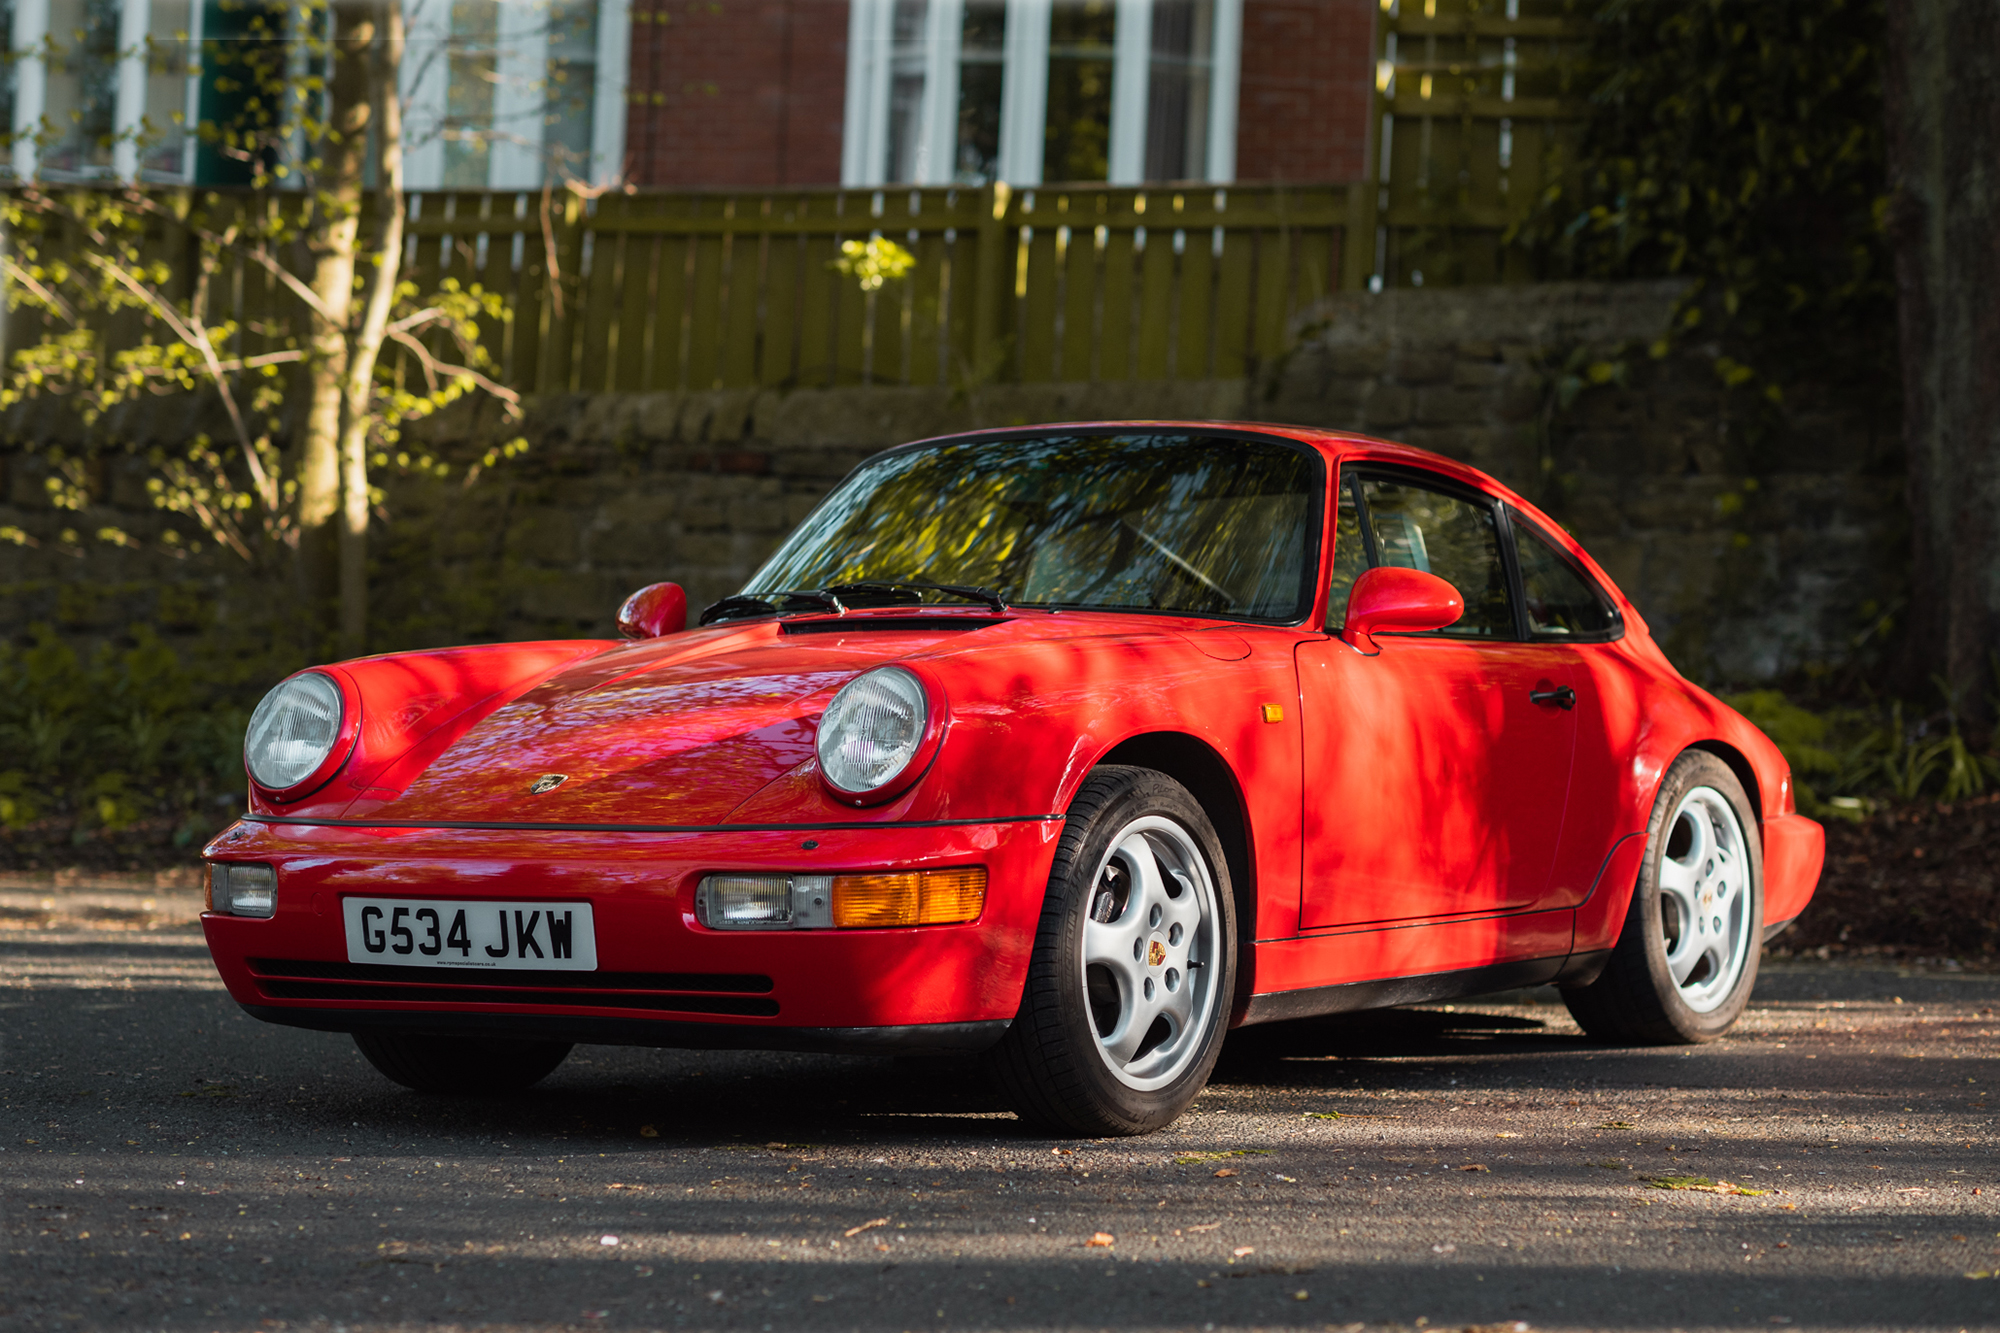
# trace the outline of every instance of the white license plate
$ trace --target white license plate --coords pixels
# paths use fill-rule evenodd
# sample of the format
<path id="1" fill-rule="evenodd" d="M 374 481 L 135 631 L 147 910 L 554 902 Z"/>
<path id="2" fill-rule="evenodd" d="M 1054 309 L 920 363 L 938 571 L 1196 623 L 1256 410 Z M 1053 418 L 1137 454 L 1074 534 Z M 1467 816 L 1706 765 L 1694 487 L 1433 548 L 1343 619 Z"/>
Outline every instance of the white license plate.
<path id="1" fill-rule="evenodd" d="M 348 961 L 352 962 L 448 968 L 565 970 L 590 971 L 597 967 L 591 906 L 575 902 L 483 902 L 347 897 L 343 902 Z"/>

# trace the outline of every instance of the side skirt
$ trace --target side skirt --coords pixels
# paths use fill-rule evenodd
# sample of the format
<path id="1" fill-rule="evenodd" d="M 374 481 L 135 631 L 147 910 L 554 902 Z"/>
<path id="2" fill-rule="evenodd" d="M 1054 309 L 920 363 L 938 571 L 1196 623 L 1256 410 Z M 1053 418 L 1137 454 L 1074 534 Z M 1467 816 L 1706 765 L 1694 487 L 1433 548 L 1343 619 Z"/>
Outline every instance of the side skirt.
<path id="1" fill-rule="evenodd" d="M 1352 983 L 1252 996 L 1239 1026 L 1458 998 L 1548 984 L 1580 984 L 1594 978 L 1609 958 L 1609 950 L 1490 965 L 1464 970 Z"/>
<path id="2" fill-rule="evenodd" d="M 276 1024 L 339 1033 L 373 1029 L 446 1036 L 509 1037 L 591 1044 L 693 1049 L 755 1049 L 855 1055 L 935 1055 L 979 1053 L 996 1043 L 1010 1025 L 1010 1020 L 874 1027 L 824 1028 L 759 1026 L 552 1015 L 516 1015 L 479 1013 L 367 1011 L 241 1005 L 253 1017 Z"/>

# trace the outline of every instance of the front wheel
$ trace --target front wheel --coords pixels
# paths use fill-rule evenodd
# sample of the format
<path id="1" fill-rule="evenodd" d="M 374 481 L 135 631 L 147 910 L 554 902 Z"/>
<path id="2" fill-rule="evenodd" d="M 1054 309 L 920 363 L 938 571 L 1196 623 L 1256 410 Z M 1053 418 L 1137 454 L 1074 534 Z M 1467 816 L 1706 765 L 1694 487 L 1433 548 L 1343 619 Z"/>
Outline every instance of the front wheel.
<path id="1" fill-rule="evenodd" d="M 1603 974 L 1589 985 L 1563 991 L 1566 1005 L 1586 1034 L 1607 1039 L 1657 1045 L 1701 1043 L 1719 1037 L 1737 1021 L 1754 986 L 1762 940 L 1763 898 L 1761 847 L 1754 809 L 1734 773 L 1713 754 L 1692 750 L 1676 760 L 1664 779 L 1648 828 L 1646 856 L 1622 932 Z"/>
<path id="2" fill-rule="evenodd" d="M 354 1032 L 353 1037 L 362 1054 L 382 1074 L 405 1087 L 427 1094 L 462 1095 L 496 1094 L 522 1090 L 540 1081 L 564 1061 L 572 1048 L 570 1043 L 528 1039 L 435 1036 L 376 1029 Z"/>
<path id="3" fill-rule="evenodd" d="M 1204 811 L 1183 786 L 1152 770 L 1106 765 L 1087 778 L 1069 810 L 1054 864 L 1019 1015 L 987 1059 L 1021 1118 L 1056 1132 L 1095 1135 L 1142 1135 L 1170 1124 L 1202 1090 L 1219 1053 L 1234 985 L 1235 925 L 1231 885 L 1218 838 Z"/>

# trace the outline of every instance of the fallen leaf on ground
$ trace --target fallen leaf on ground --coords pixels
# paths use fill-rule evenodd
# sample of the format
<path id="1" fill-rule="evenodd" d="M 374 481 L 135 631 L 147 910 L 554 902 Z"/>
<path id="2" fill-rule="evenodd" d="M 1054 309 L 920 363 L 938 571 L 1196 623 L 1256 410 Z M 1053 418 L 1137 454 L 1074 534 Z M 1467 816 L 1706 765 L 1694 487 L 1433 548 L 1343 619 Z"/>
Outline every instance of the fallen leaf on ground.
<path id="1" fill-rule="evenodd" d="M 1640 1178 L 1643 1184 L 1651 1188 L 1714 1193 L 1722 1195 L 1755 1196 L 1767 1195 L 1771 1191 L 1747 1188 L 1725 1181 L 1718 1181 L 1699 1176 L 1651 1176 Z"/>
<path id="2" fill-rule="evenodd" d="M 1296 1301 L 1305 1301 L 1309 1299 L 1309 1292 L 1303 1289 L 1294 1292 L 1291 1297 Z"/>
<path id="3" fill-rule="evenodd" d="M 1621 1120 L 1612 1120 L 1600 1123 L 1599 1129 L 1609 1130 L 1627 1130 L 1635 1128 L 1631 1123 Z"/>
<path id="4" fill-rule="evenodd" d="M 1230 1168 L 1222 1168 L 1212 1174 L 1218 1178 L 1237 1176 L 1238 1172 Z"/>
<path id="5" fill-rule="evenodd" d="M 1468 1172 L 1490 1172 L 1490 1168 L 1482 1164 L 1466 1164 L 1457 1169 Z"/>
<path id="6" fill-rule="evenodd" d="M 1210 1223 L 1196 1225 L 1185 1228 L 1186 1231 L 1193 1233 L 1208 1232 L 1219 1228 L 1223 1224 L 1219 1221 Z"/>
<path id="7" fill-rule="evenodd" d="M 1174 1158 L 1174 1164 L 1184 1166 L 1203 1164 L 1208 1162 L 1253 1156 L 1263 1156 L 1270 1155 L 1270 1150 L 1239 1149 L 1226 1151 L 1185 1153 Z"/>
<path id="8" fill-rule="evenodd" d="M 886 1217 L 882 1217 L 865 1222 L 846 1230 L 843 1235 L 847 1237 L 852 1237 L 871 1229 L 887 1225 L 890 1219 Z"/>
<path id="9" fill-rule="evenodd" d="M 1255 1253 L 1254 1247 L 1246 1246 L 1240 1246 L 1234 1248 L 1231 1252 L 1233 1256 L 1239 1258 L 1248 1256 Z"/>
<path id="10" fill-rule="evenodd" d="M 1112 1247 L 1115 1243 L 1115 1236 L 1111 1233 L 1099 1231 L 1093 1234 L 1086 1242 L 1086 1247 Z"/>
<path id="11" fill-rule="evenodd" d="M 608 1186 L 609 1189 L 616 1190 L 643 1190 L 647 1186 L 636 1184 L 614 1183 Z"/>
<path id="12" fill-rule="evenodd" d="M 1510 1131 L 1501 1131 L 1495 1134 L 1495 1138 L 1508 1139 L 1513 1139 L 1522 1137 L 1521 1133 Z"/>
<path id="13" fill-rule="evenodd" d="M 659 1137 L 659 1133 L 655 1126 L 649 1124 L 641 1126 L 638 1132 L 641 1137 L 654 1138 Z"/>

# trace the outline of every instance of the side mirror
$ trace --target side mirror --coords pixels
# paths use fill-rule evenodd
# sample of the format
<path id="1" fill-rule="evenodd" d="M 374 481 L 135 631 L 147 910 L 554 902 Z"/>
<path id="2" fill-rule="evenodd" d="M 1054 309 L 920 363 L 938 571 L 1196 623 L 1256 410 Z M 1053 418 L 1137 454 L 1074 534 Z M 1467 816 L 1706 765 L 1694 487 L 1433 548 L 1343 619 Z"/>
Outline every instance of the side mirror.
<path id="1" fill-rule="evenodd" d="M 1364 572 L 1352 586 L 1344 616 L 1342 638 L 1369 656 L 1379 651 L 1371 636 L 1384 632 L 1422 632 L 1444 628 L 1457 622 L 1464 614 L 1464 599 L 1448 581 L 1427 572 L 1406 568 L 1377 567 Z"/>
<path id="2" fill-rule="evenodd" d="M 617 629 L 623 637 L 631 639 L 649 639 L 679 632 L 687 627 L 688 603 L 686 594 L 680 585 L 670 582 L 650 584 L 630 595 L 620 608 L 617 617 Z"/>

